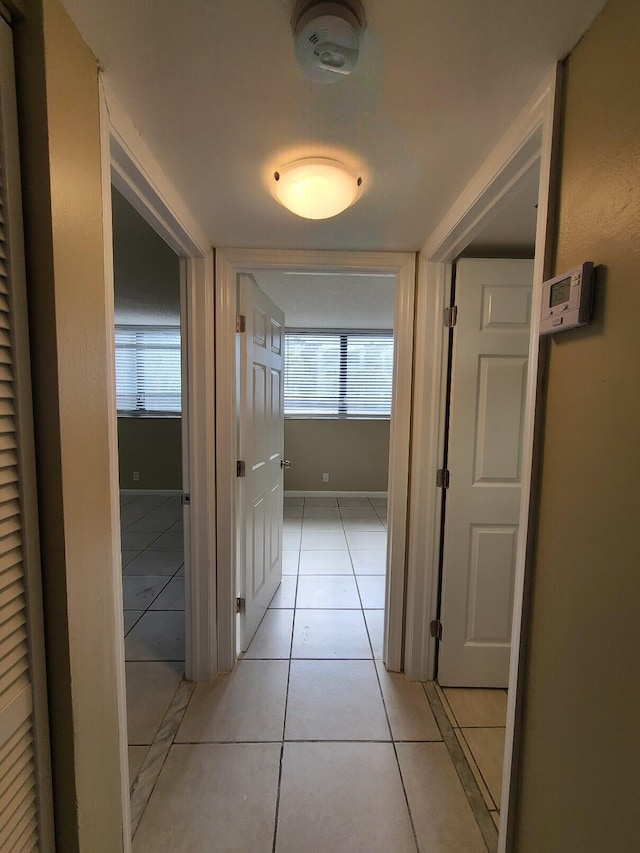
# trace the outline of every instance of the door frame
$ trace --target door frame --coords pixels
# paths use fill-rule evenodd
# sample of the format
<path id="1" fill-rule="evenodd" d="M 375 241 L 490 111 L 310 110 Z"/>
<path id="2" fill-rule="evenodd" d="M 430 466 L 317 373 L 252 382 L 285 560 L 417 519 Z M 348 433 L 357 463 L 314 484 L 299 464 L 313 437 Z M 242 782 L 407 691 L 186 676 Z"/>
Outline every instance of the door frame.
<path id="1" fill-rule="evenodd" d="M 422 248 L 419 256 L 417 281 L 414 394 L 414 422 L 422 425 L 413 434 L 408 554 L 407 629 L 405 672 L 409 678 L 424 681 L 434 678 L 436 641 L 430 634 L 430 622 L 437 616 L 438 556 L 441 515 L 440 491 L 434 485 L 443 450 L 446 379 L 444 309 L 448 302 L 453 262 L 503 204 L 507 193 L 527 171 L 540 162 L 540 171 L 532 304 L 532 334 L 530 340 L 527 391 L 524 421 L 522 491 L 515 579 L 514 608 L 499 841 L 499 853 L 513 848 L 513 811 L 518 767 L 518 735 L 521 712 L 522 668 L 526 636 L 527 593 L 535 507 L 533 499 L 539 448 L 536 433 L 540 386 L 546 349 L 535 333 L 535 319 L 539 317 L 542 281 L 550 275 L 555 221 L 553 184 L 556 175 L 562 67 L 557 65 L 502 138 Z"/>
<path id="2" fill-rule="evenodd" d="M 320 271 L 330 273 L 395 275 L 393 395 L 389 455 L 389 523 L 387 553 L 387 581 L 385 611 L 384 660 L 388 669 L 400 672 L 403 662 L 409 463 L 411 412 L 415 278 L 415 256 L 411 253 L 237 249 L 216 250 L 216 364 L 217 554 L 217 586 L 218 668 L 220 672 L 231 672 L 236 660 L 236 476 L 237 445 L 236 424 L 236 278 L 238 273 L 253 273 L 263 270 L 281 270 L 289 272 Z"/>
<path id="3" fill-rule="evenodd" d="M 114 624 L 119 718 L 124 850 L 131 849 L 123 618 L 117 423 L 115 384 L 113 253 L 111 190 L 112 183 L 141 215 L 180 257 L 182 350 L 187 356 L 183 374 L 183 485 L 190 496 L 185 527 L 185 675 L 192 680 L 210 680 L 216 675 L 215 614 L 215 447 L 210 426 L 214 421 L 213 249 L 115 97 L 101 71 L 99 77 L 103 225 L 108 359 L 111 377 L 109 407 L 111 411 L 109 430 L 110 487 L 114 561 L 112 567 L 114 599 L 118 605 Z"/>

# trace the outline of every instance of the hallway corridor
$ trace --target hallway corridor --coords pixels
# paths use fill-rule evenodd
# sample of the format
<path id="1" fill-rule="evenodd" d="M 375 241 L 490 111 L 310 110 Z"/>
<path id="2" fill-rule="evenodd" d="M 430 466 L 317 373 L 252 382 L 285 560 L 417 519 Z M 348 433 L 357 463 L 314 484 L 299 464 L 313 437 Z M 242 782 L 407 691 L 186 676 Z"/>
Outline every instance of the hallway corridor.
<path id="1" fill-rule="evenodd" d="M 134 853 L 198 853 L 206 851 L 308 853 L 405 853 L 481 853 L 487 849 L 442 734 L 444 713 L 433 715 L 423 684 L 408 682 L 403 675 L 387 673 L 381 661 L 386 537 L 386 500 L 373 498 L 288 498 L 285 504 L 283 581 L 252 642 L 232 673 L 209 684 L 180 684 L 133 788 Z M 436 690 L 430 690 L 442 712 Z"/>

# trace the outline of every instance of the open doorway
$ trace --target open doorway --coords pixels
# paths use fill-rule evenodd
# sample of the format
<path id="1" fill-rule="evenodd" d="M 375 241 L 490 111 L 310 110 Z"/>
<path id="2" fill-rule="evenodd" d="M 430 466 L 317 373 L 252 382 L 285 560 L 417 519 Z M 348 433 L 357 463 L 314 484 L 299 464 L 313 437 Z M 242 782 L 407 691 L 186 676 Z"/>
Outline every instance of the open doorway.
<path id="1" fill-rule="evenodd" d="M 112 192 L 114 281 L 116 390 L 121 517 L 122 573 L 129 777 L 133 784 L 184 674 L 185 656 L 185 567 L 182 508 L 182 397 L 181 284 L 179 257 L 115 188 Z"/>
<path id="2" fill-rule="evenodd" d="M 442 522 L 439 589 L 437 676 L 442 704 L 496 826 L 500 816 L 516 562 L 522 486 L 524 425 L 528 357 L 532 324 L 531 312 L 540 165 L 538 161 L 512 186 L 501 209 L 454 262 L 450 300 L 456 309 L 446 342 L 448 379 L 443 467 L 447 472 L 447 488 L 442 490 Z"/>
<path id="3" fill-rule="evenodd" d="M 237 559 L 237 484 L 238 438 L 237 434 L 236 335 L 237 290 L 239 276 L 247 274 L 255 276 L 276 271 L 287 274 L 334 274 L 364 276 L 389 276 L 395 279 L 393 321 L 396 334 L 394 340 L 392 417 L 389 439 L 388 529 L 386 554 L 388 571 L 385 592 L 385 620 L 383 644 L 383 657 L 388 668 L 397 671 L 402 669 L 404 621 L 406 521 L 407 515 L 412 362 L 413 358 L 413 311 L 415 280 L 415 260 L 413 255 L 394 253 L 302 252 L 246 250 L 227 250 L 216 253 L 216 351 L 218 364 L 227 366 L 217 386 L 217 446 L 218 472 L 217 508 L 218 528 L 218 627 L 219 671 L 230 671 L 235 664 L 238 646 L 236 641 Z"/>
<path id="4" fill-rule="evenodd" d="M 284 451 L 273 445 L 284 471 L 284 500 L 282 581 L 273 602 L 265 600 L 262 612 L 254 607 L 252 584 L 256 572 L 249 567 L 252 544 L 262 538 L 245 529 L 255 514 L 244 509 L 244 493 L 257 461 L 246 459 L 246 478 L 239 479 L 238 543 L 239 587 L 246 612 L 239 617 L 238 648 L 249 658 L 280 652 L 287 658 L 291 650 L 294 609 L 298 615 L 292 637 L 296 656 L 361 656 L 371 641 L 375 658 L 382 658 L 387 555 L 387 503 L 393 376 L 395 275 L 358 275 L 313 271 L 296 273 L 271 270 L 240 277 L 241 289 L 247 277 L 286 317 L 282 342 L 284 361 L 282 391 Z M 240 404 L 240 456 L 245 457 L 242 420 L 247 409 Z M 252 317 L 246 317 L 246 336 L 253 337 Z M 253 609 L 252 628 L 249 636 L 244 632 Z M 244 369 L 238 364 L 242 397 Z M 253 641 L 253 625 L 263 619 Z M 353 640 L 353 649 L 345 647 L 347 636 Z M 239 351 L 248 345 L 243 333 Z M 279 558 L 278 549 L 272 549 L 273 559 Z M 333 637 L 335 648 L 324 641 Z"/>
<path id="5" fill-rule="evenodd" d="M 442 513 L 441 489 L 432 489 L 444 459 L 447 361 L 445 337 L 449 334 L 442 321 L 457 259 L 508 204 L 510 192 L 533 170 L 539 170 L 533 279 L 530 314 L 532 331 L 541 308 L 541 285 L 550 268 L 551 255 L 549 241 L 553 219 L 552 169 L 555 121 L 557 117 L 559 74 L 551 75 L 456 202 L 422 249 L 416 315 L 416 349 L 426 354 L 430 364 L 436 368 L 431 375 L 418 369 L 415 382 L 426 404 L 419 406 L 417 414 L 429 428 L 426 440 L 416 435 L 411 451 L 418 477 L 411 497 L 427 511 L 422 528 L 413 526 L 409 546 L 409 579 L 408 620 L 411 625 L 422 625 L 422 631 L 410 632 L 405 668 L 414 678 L 435 678 L 438 627 Z M 526 617 L 527 562 L 531 546 L 531 498 L 537 459 L 536 418 L 544 352 L 534 331 L 530 336 L 526 373 L 526 391 L 522 419 L 523 426 L 520 483 L 521 490 L 513 584 L 513 617 L 510 638 L 508 695 L 503 691 L 500 712 L 504 727 L 504 760 L 492 766 L 495 787 L 494 810 L 482 803 L 483 834 L 503 852 L 512 842 L 512 806 L 516 793 L 516 762 L 518 729 L 521 712 L 518 688 L 522 678 L 523 621 Z M 451 754 L 466 763 L 464 748 L 457 735 L 461 723 L 456 714 L 445 715 L 446 695 L 433 691 L 448 730 L 447 745 Z M 482 786 L 474 780 L 475 801 L 482 801 Z M 427 571 L 416 572 L 417 567 L 426 565 Z"/>

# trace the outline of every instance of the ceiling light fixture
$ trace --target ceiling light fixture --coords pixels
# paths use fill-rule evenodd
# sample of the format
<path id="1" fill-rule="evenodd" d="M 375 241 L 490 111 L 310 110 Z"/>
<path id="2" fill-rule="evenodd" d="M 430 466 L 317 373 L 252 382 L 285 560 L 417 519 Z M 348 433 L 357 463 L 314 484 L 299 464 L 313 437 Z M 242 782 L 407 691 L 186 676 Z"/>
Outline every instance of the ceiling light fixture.
<path id="1" fill-rule="evenodd" d="M 291 162 L 275 172 L 271 185 L 272 193 L 278 202 L 297 215 L 309 219 L 326 219 L 337 215 L 355 203 L 362 193 L 362 178 L 339 161 L 327 158 L 310 157 Z"/>

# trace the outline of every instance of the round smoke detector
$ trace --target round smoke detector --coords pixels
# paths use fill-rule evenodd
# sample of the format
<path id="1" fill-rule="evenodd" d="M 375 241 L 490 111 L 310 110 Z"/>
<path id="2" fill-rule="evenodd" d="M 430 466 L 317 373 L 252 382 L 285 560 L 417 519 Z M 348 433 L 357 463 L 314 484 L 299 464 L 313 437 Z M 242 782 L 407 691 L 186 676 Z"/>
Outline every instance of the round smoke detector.
<path id="1" fill-rule="evenodd" d="M 360 0 L 331 0 L 331 2 L 302 0 L 297 6 L 292 19 L 296 58 L 304 73 L 314 81 L 330 83 L 338 81 L 351 73 L 354 69 L 358 60 L 360 36 L 366 25 L 364 11 Z"/>

